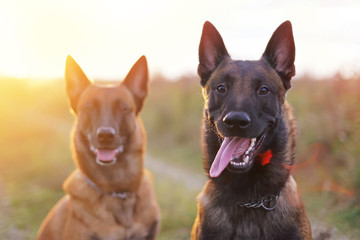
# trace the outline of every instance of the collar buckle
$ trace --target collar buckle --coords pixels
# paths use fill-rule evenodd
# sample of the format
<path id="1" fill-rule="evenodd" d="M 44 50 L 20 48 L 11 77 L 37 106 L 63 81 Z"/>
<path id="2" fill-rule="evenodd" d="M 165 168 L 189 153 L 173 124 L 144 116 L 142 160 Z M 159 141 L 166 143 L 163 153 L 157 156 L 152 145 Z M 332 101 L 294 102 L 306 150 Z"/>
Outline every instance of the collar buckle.
<path id="1" fill-rule="evenodd" d="M 276 208 L 278 200 L 281 194 L 281 191 L 280 193 L 276 195 L 272 194 L 267 194 L 258 201 L 250 202 L 239 202 L 237 205 L 242 208 L 258 208 L 262 207 L 264 209 L 268 211 L 270 211 Z"/>

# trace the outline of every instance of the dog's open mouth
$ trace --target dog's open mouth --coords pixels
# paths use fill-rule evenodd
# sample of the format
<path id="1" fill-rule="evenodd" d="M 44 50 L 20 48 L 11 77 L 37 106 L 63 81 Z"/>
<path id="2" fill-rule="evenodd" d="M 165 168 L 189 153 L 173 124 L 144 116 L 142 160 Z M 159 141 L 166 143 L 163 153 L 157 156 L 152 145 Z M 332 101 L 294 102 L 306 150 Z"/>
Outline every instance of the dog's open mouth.
<path id="1" fill-rule="evenodd" d="M 226 137 L 223 141 L 211 166 L 209 174 L 210 174 L 210 177 L 218 177 L 222 172 L 228 165 L 230 169 L 239 170 L 245 170 L 251 167 L 260 147 L 262 144 L 266 136 L 266 132 L 255 138 Z"/>
<path id="2" fill-rule="evenodd" d="M 117 156 L 118 154 L 123 152 L 124 148 L 123 146 L 118 147 L 120 148 L 112 149 L 103 149 L 91 147 L 91 151 L 96 155 L 96 163 L 103 166 L 108 165 L 112 165 L 116 163 L 117 161 Z"/>

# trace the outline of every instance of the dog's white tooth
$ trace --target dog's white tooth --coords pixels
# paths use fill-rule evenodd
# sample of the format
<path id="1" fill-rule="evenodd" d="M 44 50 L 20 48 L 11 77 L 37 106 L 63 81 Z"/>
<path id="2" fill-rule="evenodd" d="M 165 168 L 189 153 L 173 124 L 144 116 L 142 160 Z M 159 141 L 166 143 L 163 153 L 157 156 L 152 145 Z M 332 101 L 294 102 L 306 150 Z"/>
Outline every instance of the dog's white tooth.
<path id="1" fill-rule="evenodd" d="M 243 160 L 245 164 L 246 162 L 246 165 L 249 161 L 249 156 L 246 156 Z"/>
<path id="2" fill-rule="evenodd" d="M 252 151 L 254 146 L 249 146 L 249 148 L 247 149 L 247 153 L 248 152 Z"/>
<path id="3" fill-rule="evenodd" d="M 247 156 L 249 153 L 250 150 L 251 152 L 251 148 L 249 148 L 245 153 Z"/>
<path id="4" fill-rule="evenodd" d="M 94 153 L 98 152 L 97 151 L 93 146 L 90 146 L 90 150 Z"/>
<path id="5" fill-rule="evenodd" d="M 252 138 L 251 141 L 250 147 L 254 147 L 256 140 L 256 138 Z"/>
<path id="6" fill-rule="evenodd" d="M 121 146 L 117 149 L 116 150 L 117 153 L 122 153 L 124 149 L 124 146 L 123 145 Z"/>

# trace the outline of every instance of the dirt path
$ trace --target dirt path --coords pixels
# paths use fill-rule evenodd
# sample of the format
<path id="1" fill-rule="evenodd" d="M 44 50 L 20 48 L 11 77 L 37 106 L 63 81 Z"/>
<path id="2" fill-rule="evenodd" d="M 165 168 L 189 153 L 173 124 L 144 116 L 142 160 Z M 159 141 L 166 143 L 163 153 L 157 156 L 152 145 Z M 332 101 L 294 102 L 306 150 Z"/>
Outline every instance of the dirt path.
<path id="1" fill-rule="evenodd" d="M 204 185 L 206 181 L 205 175 L 197 175 L 190 172 L 185 169 L 169 164 L 164 161 L 154 158 L 150 156 L 146 156 L 145 162 L 145 166 L 155 174 L 158 174 L 163 176 L 166 178 L 173 180 L 177 182 L 181 182 L 187 189 L 200 192 Z"/>

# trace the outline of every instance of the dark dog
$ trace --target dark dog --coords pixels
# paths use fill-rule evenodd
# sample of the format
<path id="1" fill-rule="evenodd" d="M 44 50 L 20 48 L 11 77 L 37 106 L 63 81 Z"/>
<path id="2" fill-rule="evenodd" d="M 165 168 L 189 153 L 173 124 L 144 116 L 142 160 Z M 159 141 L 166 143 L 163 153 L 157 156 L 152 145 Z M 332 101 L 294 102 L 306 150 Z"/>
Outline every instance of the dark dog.
<path id="1" fill-rule="evenodd" d="M 290 173 L 290 167 L 294 160 L 295 142 L 295 122 L 290 107 L 285 100 L 286 91 L 291 87 L 290 80 L 295 74 L 295 49 L 291 23 L 287 21 L 280 25 L 273 34 L 262 57 L 257 61 L 240 61 L 231 59 L 220 35 L 213 25 L 207 21 L 204 25 L 199 50 L 199 63 L 198 70 L 205 102 L 202 138 L 205 170 L 209 173 L 209 179 L 198 197 L 198 214 L 193 227 L 191 239 L 213 240 L 248 239 L 282 239 L 286 240 L 303 239 L 311 239 L 311 228 L 294 180 Z"/>
<path id="2" fill-rule="evenodd" d="M 146 96 L 148 87 L 148 74 L 146 58 L 142 57 L 136 62 L 123 82 L 114 86 L 104 86 L 91 84 L 76 62 L 69 55 L 66 64 L 66 70 L 67 92 L 71 106 L 77 118 L 72 137 L 73 149 L 73 155 L 77 168 L 63 185 L 67 195 L 60 200 L 45 219 L 39 231 L 37 240 L 115 240 L 126 239 L 147 240 L 154 239 L 159 229 L 160 212 L 153 191 L 151 174 L 143 169 L 143 160 L 145 148 L 145 134 L 139 114 Z"/>

